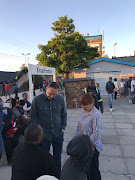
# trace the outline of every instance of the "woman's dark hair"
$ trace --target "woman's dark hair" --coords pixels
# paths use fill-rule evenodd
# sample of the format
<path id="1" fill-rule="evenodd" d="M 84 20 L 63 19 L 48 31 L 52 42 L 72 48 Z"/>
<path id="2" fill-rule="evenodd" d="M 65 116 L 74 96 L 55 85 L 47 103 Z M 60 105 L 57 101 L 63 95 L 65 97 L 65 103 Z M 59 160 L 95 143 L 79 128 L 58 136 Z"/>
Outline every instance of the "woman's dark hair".
<path id="1" fill-rule="evenodd" d="M 117 78 L 114 78 L 114 81 L 117 81 Z"/>
<path id="2" fill-rule="evenodd" d="M 59 87 L 58 83 L 54 82 L 50 82 L 52 83 L 49 83 L 47 87 L 50 88 L 50 87 L 55 89 L 59 89 Z"/>
<path id="3" fill-rule="evenodd" d="M 20 116 L 16 118 L 15 119 L 16 123 L 23 126 L 24 125 L 26 124 L 26 121 L 24 117 Z"/>
<path id="4" fill-rule="evenodd" d="M 85 105 L 92 104 L 94 101 L 93 95 L 89 93 L 85 94 L 82 96 L 81 97 L 79 101 L 79 102 L 81 105 Z"/>
<path id="5" fill-rule="evenodd" d="M 25 105 L 25 101 L 23 100 L 19 100 L 18 104 L 21 105 Z"/>
<path id="6" fill-rule="evenodd" d="M 28 143 L 32 143 L 38 141 L 38 137 L 41 135 L 41 131 L 42 129 L 40 125 L 38 124 L 32 124 L 28 126 L 25 131 L 24 134 L 25 141 Z"/>

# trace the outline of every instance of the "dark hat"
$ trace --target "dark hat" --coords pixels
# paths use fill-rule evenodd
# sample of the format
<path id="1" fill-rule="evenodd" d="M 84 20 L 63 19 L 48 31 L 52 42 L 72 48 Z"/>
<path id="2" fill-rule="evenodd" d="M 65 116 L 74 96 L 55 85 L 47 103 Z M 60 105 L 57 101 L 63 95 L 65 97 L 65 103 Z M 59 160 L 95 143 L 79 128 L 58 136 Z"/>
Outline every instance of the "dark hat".
<path id="1" fill-rule="evenodd" d="M 25 101 L 23 100 L 19 100 L 18 103 L 20 105 L 25 105 Z"/>
<path id="2" fill-rule="evenodd" d="M 67 147 L 67 154 L 71 156 L 69 157 L 73 158 L 71 159 L 79 162 L 83 161 L 83 162 L 87 161 L 88 157 L 90 157 L 91 156 L 92 146 L 89 136 L 85 135 L 81 134 L 83 135 L 76 136 L 70 141 Z"/>
<path id="3" fill-rule="evenodd" d="M 22 96 L 23 98 L 25 95 L 29 95 L 27 93 L 23 93 Z"/>

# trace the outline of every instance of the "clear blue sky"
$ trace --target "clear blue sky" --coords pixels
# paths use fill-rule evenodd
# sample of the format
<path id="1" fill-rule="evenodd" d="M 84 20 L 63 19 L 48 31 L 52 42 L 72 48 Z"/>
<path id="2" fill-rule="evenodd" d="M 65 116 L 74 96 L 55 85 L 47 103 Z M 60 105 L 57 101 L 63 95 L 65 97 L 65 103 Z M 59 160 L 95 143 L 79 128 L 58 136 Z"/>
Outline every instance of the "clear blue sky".
<path id="1" fill-rule="evenodd" d="M 18 70 L 21 65 L 25 62 L 25 57 L 20 54 L 25 53 L 30 53 L 29 60 L 30 63 L 36 63 L 34 58 L 38 52 L 37 44 L 46 44 L 53 36 L 53 32 L 51 29 L 52 23 L 62 16 L 66 15 L 74 20 L 76 30 L 83 34 L 95 35 L 100 34 L 104 31 L 104 38 L 105 54 L 108 54 L 110 58 L 114 55 L 114 51 L 113 44 L 117 42 L 116 49 L 116 56 L 126 56 L 133 55 L 135 48 L 135 9 L 134 11 L 135 4 L 135 0 L 122 1 L 124 0 L 115 0 L 111 1 L 107 0 L 94 0 L 96 1 L 86 0 L 81 1 L 75 0 L 70 0 L 66 1 L 62 0 L 49 0 L 51 1 L 43 0 L 24 0 L 20 1 L 16 0 L 0 0 L 0 71 L 4 70 L 11 71 Z"/>

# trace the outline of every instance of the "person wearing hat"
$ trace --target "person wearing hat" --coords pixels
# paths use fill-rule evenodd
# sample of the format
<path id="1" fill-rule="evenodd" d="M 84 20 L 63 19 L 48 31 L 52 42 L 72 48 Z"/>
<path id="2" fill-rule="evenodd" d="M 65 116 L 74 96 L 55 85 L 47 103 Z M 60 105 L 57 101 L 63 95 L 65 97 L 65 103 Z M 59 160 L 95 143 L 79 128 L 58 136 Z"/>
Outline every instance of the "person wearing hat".
<path id="1" fill-rule="evenodd" d="M 86 135 L 82 134 L 78 136 L 75 136 L 69 143 L 66 150 L 68 155 L 70 156 L 65 163 L 62 169 L 61 178 L 61 180 L 85 180 L 89 171 L 89 170 L 91 159 L 93 155 L 94 151 L 94 147 L 91 141 L 90 142 L 90 137 Z"/>
<path id="2" fill-rule="evenodd" d="M 28 94 L 27 93 L 23 93 L 22 96 L 25 103 L 24 107 L 23 105 L 24 114 L 28 114 L 29 116 L 31 108 L 31 104 L 28 100 Z"/>

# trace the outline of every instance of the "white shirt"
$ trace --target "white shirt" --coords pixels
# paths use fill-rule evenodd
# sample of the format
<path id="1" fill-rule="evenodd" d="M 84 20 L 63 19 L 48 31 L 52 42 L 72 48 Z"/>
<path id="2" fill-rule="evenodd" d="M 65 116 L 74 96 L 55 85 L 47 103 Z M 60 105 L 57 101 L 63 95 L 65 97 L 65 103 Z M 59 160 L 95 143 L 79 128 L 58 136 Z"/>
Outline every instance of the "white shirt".
<path id="1" fill-rule="evenodd" d="M 134 90 L 135 84 L 135 80 L 132 80 L 131 83 L 131 92 L 135 91 Z M 134 87 L 133 88 L 133 86 L 134 86 Z"/>

